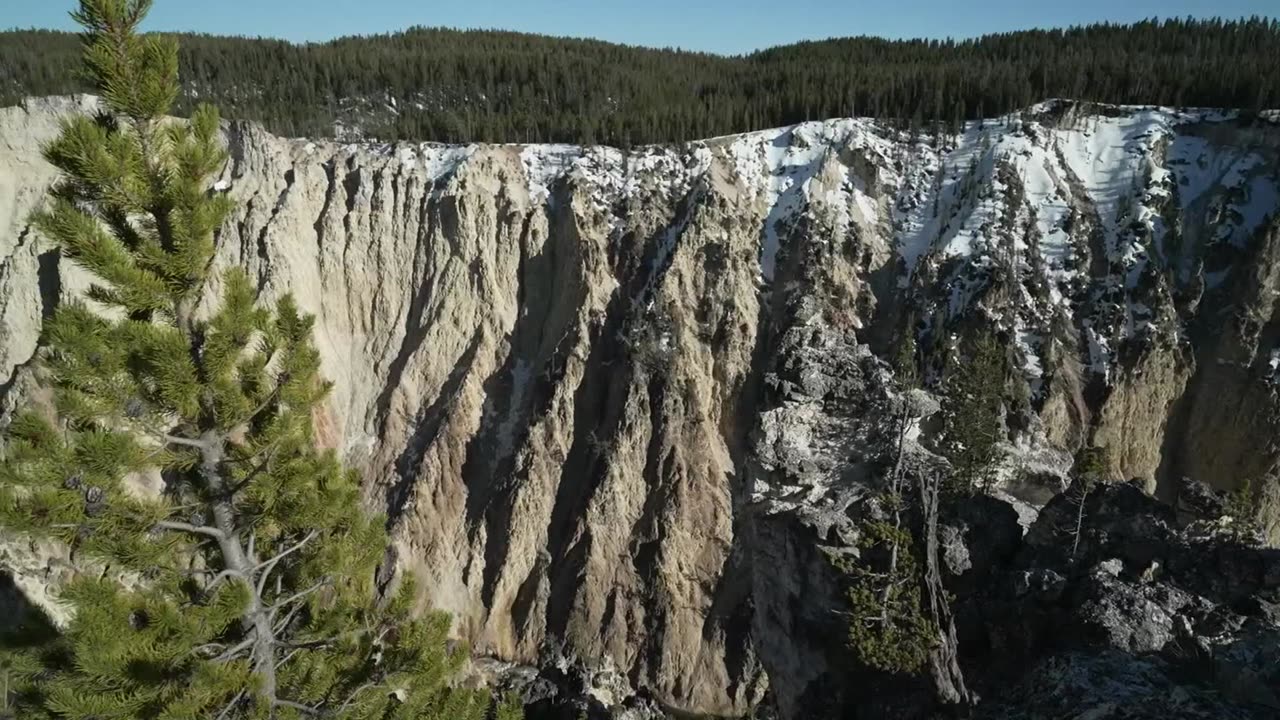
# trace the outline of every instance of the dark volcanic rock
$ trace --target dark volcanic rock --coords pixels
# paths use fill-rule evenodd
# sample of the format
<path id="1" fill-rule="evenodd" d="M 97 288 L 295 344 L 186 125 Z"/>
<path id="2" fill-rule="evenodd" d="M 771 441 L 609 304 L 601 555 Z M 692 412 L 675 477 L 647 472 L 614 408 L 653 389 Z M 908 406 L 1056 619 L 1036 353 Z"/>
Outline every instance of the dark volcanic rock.
<path id="1" fill-rule="evenodd" d="M 1102 486 L 1087 496 L 1081 516 L 1078 503 L 1063 495 L 1049 504 L 1029 532 L 1017 558 L 974 594 L 956 598 L 963 611 L 962 648 L 972 680 L 986 698 L 977 715 L 983 718 L 1088 718 L 1092 720 L 1162 718 L 1274 718 L 1280 707 L 1280 614 L 1277 603 L 1279 551 L 1239 542 L 1227 536 L 1178 530 L 1171 509 L 1130 484 Z M 1078 517 L 1080 542 L 1073 558 L 1071 551 Z"/>
<path id="2" fill-rule="evenodd" d="M 1139 658 L 1113 649 L 1094 653 L 1071 653 L 1050 657 L 1038 665 L 1000 698 L 982 707 L 975 717 L 984 720 L 1250 720 L 1264 717 L 1232 703 L 1212 689 L 1184 685 L 1173 678 L 1171 666 L 1159 658 Z"/>

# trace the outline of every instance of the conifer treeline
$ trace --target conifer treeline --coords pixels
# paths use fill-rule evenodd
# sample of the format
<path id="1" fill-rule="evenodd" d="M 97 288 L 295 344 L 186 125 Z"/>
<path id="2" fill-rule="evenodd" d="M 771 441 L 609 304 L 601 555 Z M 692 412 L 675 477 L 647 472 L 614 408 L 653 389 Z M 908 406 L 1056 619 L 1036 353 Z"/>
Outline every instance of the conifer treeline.
<path id="1" fill-rule="evenodd" d="M 633 144 L 689 140 L 836 116 L 864 115 L 954 126 L 963 120 L 1000 115 L 1053 96 L 1112 103 L 1257 108 L 1280 106 L 1280 21 L 1256 18 L 1245 20 L 1171 20 L 1009 33 L 962 41 L 892 41 L 864 37 L 801 43 L 733 57 L 505 32 L 416 28 L 400 33 L 298 45 L 276 40 L 181 35 L 184 93 L 178 109 L 185 112 L 201 99 L 218 103 L 229 116 L 262 121 L 274 132 L 295 136 L 332 136 L 336 121 L 382 139 Z M 79 46 L 74 34 L 45 31 L 0 32 L 0 102 L 11 105 L 23 96 L 71 93 L 88 89 L 76 73 Z"/>

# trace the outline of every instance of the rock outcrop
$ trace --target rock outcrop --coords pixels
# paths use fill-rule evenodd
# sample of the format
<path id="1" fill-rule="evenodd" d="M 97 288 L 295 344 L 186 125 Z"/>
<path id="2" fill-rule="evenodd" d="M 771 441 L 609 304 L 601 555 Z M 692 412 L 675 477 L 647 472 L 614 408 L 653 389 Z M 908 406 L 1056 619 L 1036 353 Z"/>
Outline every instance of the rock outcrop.
<path id="1" fill-rule="evenodd" d="M 323 438 L 364 474 L 370 506 L 388 513 L 399 568 L 421 575 L 424 603 L 450 611 L 478 654 L 542 669 L 575 668 L 602 707 L 642 695 L 651 706 L 704 715 L 743 716 L 770 694 L 784 717 L 796 717 L 836 680 L 829 605 L 838 595 L 828 557 L 856 541 L 856 520 L 882 471 L 892 371 L 884 360 L 910 335 L 932 383 L 959 339 L 982 327 L 996 330 L 1017 370 L 1008 384 L 1001 481 L 1028 523 L 1065 482 L 1072 456 L 1086 444 L 1103 447 L 1108 474 L 1170 498 L 1183 475 L 1225 489 L 1274 476 L 1280 334 L 1276 303 L 1280 246 L 1280 127 L 1275 118 L 1053 102 L 956 135 L 915 135 L 871 120 L 838 120 L 672 147 L 352 145 L 277 138 L 248 123 L 226 126 L 231 161 L 215 186 L 241 203 L 219 236 L 215 267 L 245 266 L 268 297 L 291 291 L 317 319 L 316 338 L 335 391 L 320 422 Z M 58 117 L 93 106 L 80 98 L 38 100 L 0 111 L 0 394 L 7 409 L 38 391 L 28 377 L 43 317 L 88 282 L 26 225 L 54 176 L 38 148 L 58 132 Z M 948 583 L 1006 576 L 1023 543 L 1013 507 L 998 504 L 1007 526 L 942 517 Z M 1153 649 L 1174 624 L 1124 639 L 1103 627 L 1107 647 Z M 924 435 L 910 441 L 915 473 L 946 473 Z M 1113 676 L 1105 668 L 1054 655 L 1071 677 Z M 1028 566 L 1028 586 L 1058 588 L 1057 570 Z M 1128 665 L 1158 693 L 1164 670 Z M 960 664 L 967 662 L 965 617 L 960 616 Z M 1151 603 L 1145 588 L 1123 602 Z"/>
<path id="2" fill-rule="evenodd" d="M 1280 712 L 1280 680 L 1275 663 L 1280 647 L 1280 551 L 1263 548 L 1201 522 L 1179 529 L 1172 508 L 1146 496 L 1137 484 L 1128 483 L 1095 489 L 1081 504 L 1063 495 L 1045 508 L 1015 557 L 994 580 L 959 602 L 970 634 L 961 641 L 970 654 L 966 667 L 984 668 L 991 702 L 985 703 L 979 717 L 1002 718 L 1081 716 L 1100 718 L 1263 718 Z"/>

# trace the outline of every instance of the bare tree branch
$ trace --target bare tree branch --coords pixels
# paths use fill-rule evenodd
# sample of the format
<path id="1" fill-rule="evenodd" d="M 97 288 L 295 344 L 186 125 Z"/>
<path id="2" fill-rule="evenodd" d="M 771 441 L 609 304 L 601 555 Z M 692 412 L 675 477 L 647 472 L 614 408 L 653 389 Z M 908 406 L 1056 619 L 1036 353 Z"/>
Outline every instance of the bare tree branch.
<path id="1" fill-rule="evenodd" d="M 257 407 L 250 412 L 246 418 L 236 425 L 246 424 L 253 421 L 257 416 L 267 409 L 270 405 L 279 395 L 283 387 L 284 383 L 277 378 L 276 385 Z M 269 365 L 276 356 L 274 352 L 271 357 L 267 358 L 265 365 Z"/>
<path id="2" fill-rule="evenodd" d="M 229 462 L 240 464 L 245 464 L 263 456 L 265 454 L 274 454 L 286 436 L 281 436 L 260 448 L 251 455 L 240 458 L 230 459 Z"/>
<path id="3" fill-rule="evenodd" d="M 289 612 L 274 628 L 274 632 L 278 635 L 286 631 L 292 621 L 302 609 L 305 606 L 300 604 L 294 606 Z"/>
<path id="4" fill-rule="evenodd" d="M 225 651 L 214 659 L 217 662 L 226 662 L 236 658 L 236 656 L 253 646 L 256 641 L 256 637 L 250 636 L 250 637 L 233 647 Z"/>
<path id="5" fill-rule="evenodd" d="M 295 593 L 286 599 L 276 603 L 268 609 L 268 614 L 272 616 L 280 609 L 309 595 L 331 584 L 330 578 L 325 578 L 306 589 Z"/>
<path id="6" fill-rule="evenodd" d="M 147 435 L 163 444 L 176 445 L 198 449 L 203 449 L 207 446 L 200 440 L 172 435 L 164 430 L 153 426 L 141 420 L 132 420 L 121 417 L 117 417 L 121 424 L 129 426 L 130 430 L 139 434 Z"/>
<path id="7" fill-rule="evenodd" d="M 254 568 L 254 572 L 261 571 L 256 588 L 256 590 L 260 597 L 264 591 L 270 574 L 281 560 L 291 554 L 299 550 L 316 537 L 318 533 L 313 529 L 301 540 L 275 556 L 261 563 Z"/>
<path id="8" fill-rule="evenodd" d="M 320 710 L 310 706 L 287 700 L 276 698 L 272 700 L 272 705 L 293 709 L 307 715 L 316 716 L 320 715 Z"/>
<path id="9" fill-rule="evenodd" d="M 302 651 L 301 647 L 291 650 L 281 659 L 276 664 L 276 669 L 282 667 L 294 657 Z"/>
<path id="10" fill-rule="evenodd" d="M 374 626 L 365 626 L 365 627 L 337 634 L 326 638 L 296 643 L 280 643 L 281 646 L 296 649 L 312 649 L 328 647 L 342 640 L 356 637 L 373 632 Z M 379 643 L 385 634 L 385 630 L 375 641 Z"/>
<path id="11" fill-rule="evenodd" d="M 183 657 L 200 655 L 204 653 L 216 650 L 224 649 L 227 647 L 225 643 L 206 643 L 193 648 L 183 655 Z"/>
<path id="12" fill-rule="evenodd" d="M 246 691 L 240 690 L 232 699 L 219 713 L 214 720 L 224 720 L 240 701 L 244 698 Z"/>
<path id="13" fill-rule="evenodd" d="M 243 577 L 240 572 L 232 569 L 227 569 L 218 573 L 206 588 L 205 591 L 206 594 L 212 593 L 222 582 L 229 578 L 236 577 Z"/>
<path id="14" fill-rule="evenodd" d="M 155 524 L 155 527 L 162 529 L 206 536 L 221 540 L 225 538 L 223 531 L 215 527 L 207 526 L 200 526 L 174 521 L 160 521 Z"/>
<path id="15" fill-rule="evenodd" d="M 250 470 L 246 476 L 226 491 L 227 496 L 232 498 L 247 486 L 263 472 L 274 458 L 279 445 L 279 440 L 271 444 L 267 449 L 267 456 L 251 470 Z"/>
<path id="16" fill-rule="evenodd" d="M 237 571 L 247 578 L 251 578 L 257 562 L 246 555 L 237 530 L 237 511 L 226 492 L 226 478 L 224 465 L 227 433 L 211 429 L 202 436 L 199 476 L 211 498 L 210 509 L 219 533 L 218 542 L 227 567 Z M 261 678 L 260 695 L 273 704 L 276 699 L 276 641 L 272 626 L 272 612 L 265 607 L 260 592 L 252 595 L 243 616 L 242 622 L 249 635 L 247 641 L 253 649 L 251 655 L 254 670 Z"/>
<path id="17" fill-rule="evenodd" d="M 166 433 L 161 436 L 164 441 L 171 444 L 200 449 L 205 447 L 200 441 L 182 437 L 170 435 Z"/>
<path id="18" fill-rule="evenodd" d="M 343 704 L 339 707 L 338 712 L 340 714 L 348 708 L 355 700 L 360 693 L 373 688 L 377 686 L 377 683 L 371 682 L 367 682 L 352 691 Z"/>

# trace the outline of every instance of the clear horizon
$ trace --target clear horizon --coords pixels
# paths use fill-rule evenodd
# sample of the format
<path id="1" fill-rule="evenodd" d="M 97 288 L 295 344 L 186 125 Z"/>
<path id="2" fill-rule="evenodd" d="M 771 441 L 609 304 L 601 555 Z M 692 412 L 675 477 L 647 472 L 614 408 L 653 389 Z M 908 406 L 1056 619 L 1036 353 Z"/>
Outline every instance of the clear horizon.
<path id="1" fill-rule="evenodd" d="M 863 35 L 889 38 L 963 39 L 987 34 L 1038 28 L 1057 28 L 1100 22 L 1130 23 L 1153 17 L 1280 17 L 1274 0 L 1133 0 L 1125 4 L 1110 0 L 1085 0 L 1046 7 L 1020 0 L 993 0 L 983 3 L 957 3 L 944 0 L 899 0 L 886 13 L 884 4 L 857 0 L 839 3 L 820 0 L 706 0 L 697 6 L 674 0 L 651 0 L 645 3 L 580 0 L 473 0 L 464 3 L 418 2 L 411 0 L 270 0 L 224 0 L 215 7 L 176 0 L 157 0 L 145 27 L 154 30 L 279 38 L 296 42 L 322 41 L 342 36 L 395 32 L 414 26 L 454 27 L 461 29 L 492 29 L 594 39 L 650 47 L 672 47 L 730 55 L 807 40 Z M 14 0 L 2 22 L 6 28 L 76 29 L 67 13 L 78 4 L 70 0 Z"/>

